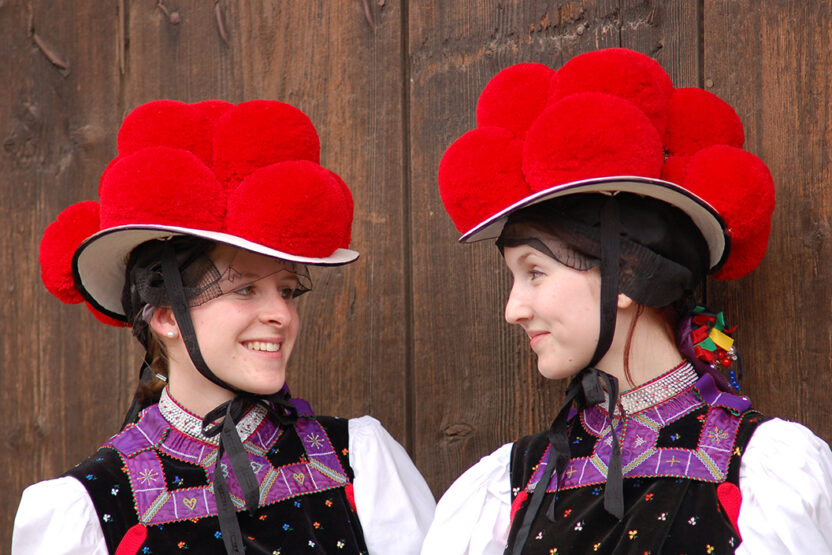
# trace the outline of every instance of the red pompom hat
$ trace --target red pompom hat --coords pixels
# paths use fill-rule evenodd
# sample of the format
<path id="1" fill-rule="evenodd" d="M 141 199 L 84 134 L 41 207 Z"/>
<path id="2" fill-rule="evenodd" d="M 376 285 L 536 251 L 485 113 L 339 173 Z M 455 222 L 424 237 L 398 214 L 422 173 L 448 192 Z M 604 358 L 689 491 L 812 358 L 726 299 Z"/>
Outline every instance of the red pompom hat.
<path id="1" fill-rule="evenodd" d="M 612 415 L 617 401 L 618 380 L 594 367 L 608 350 L 614 334 L 622 248 L 628 248 L 622 232 L 619 208 L 635 206 L 656 211 L 668 205 L 685 212 L 708 246 L 695 263 L 699 277 L 708 270 L 721 280 L 743 277 L 759 265 L 766 250 L 774 204 L 774 184 L 765 163 L 742 149 L 745 133 L 734 109 L 714 95 L 699 88 L 674 88 L 666 72 L 652 58 L 630 50 L 617 48 L 586 53 L 569 60 L 558 72 L 541 64 L 517 64 L 498 73 L 483 90 L 476 109 L 477 128 L 464 134 L 446 150 L 439 167 L 438 182 L 444 205 L 465 242 L 498 238 L 498 246 L 514 239 L 503 236 L 503 229 L 512 214 L 547 200 L 585 193 L 599 193 L 607 197 L 591 196 L 598 201 L 601 281 L 599 339 L 590 363 L 569 384 L 565 403 L 549 431 L 551 446 L 547 469 L 533 495 L 516 539 L 514 554 L 522 550 L 553 472 L 561 473 L 568 458 L 567 421 L 570 405 L 581 397 L 589 400 L 593 383 L 603 380 L 609 393 L 607 410 Z M 604 496 L 604 508 L 620 520 L 624 513 L 621 457 L 618 436 L 614 433 Z M 693 279 L 685 281 L 682 287 L 667 291 L 689 293 Z M 667 296 L 650 306 L 663 306 L 680 298 Z M 650 273 L 643 282 L 648 287 L 660 281 Z M 674 228 L 667 232 L 686 237 L 689 232 Z"/>
<path id="2" fill-rule="evenodd" d="M 336 174 L 320 166 L 320 142 L 310 118 L 293 106 L 277 101 L 256 100 L 234 105 L 217 99 L 193 104 L 161 99 L 137 107 L 125 119 L 118 133 L 118 155 L 102 174 L 99 189 L 100 202 L 86 201 L 70 206 L 45 230 L 40 249 L 41 276 L 48 290 L 65 303 L 86 302 L 100 320 L 117 325 L 126 320 L 121 303 L 127 256 L 139 243 L 180 234 L 200 237 L 294 263 L 317 265 L 339 265 L 354 261 L 359 254 L 349 248 L 354 203 L 349 189 Z"/>
<path id="3" fill-rule="evenodd" d="M 511 213 L 549 199 L 581 193 L 632 193 L 661 200 L 687 213 L 708 244 L 711 270 L 717 279 L 735 279 L 746 275 L 759 265 L 767 247 L 774 202 L 774 185 L 766 165 L 755 156 L 743 150 L 744 132 L 736 111 L 715 95 L 699 88 L 674 88 L 668 75 L 654 59 L 631 50 L 616 48 L 586 53 L 571 59 L 558 72 L 541 64 L 521 63 L 499 72 L 482 91 L 476 111 L 477 128 L 467 132 L 445 151 L 437 176 L 444 205 L 465 242 L 497 238 Z"/>

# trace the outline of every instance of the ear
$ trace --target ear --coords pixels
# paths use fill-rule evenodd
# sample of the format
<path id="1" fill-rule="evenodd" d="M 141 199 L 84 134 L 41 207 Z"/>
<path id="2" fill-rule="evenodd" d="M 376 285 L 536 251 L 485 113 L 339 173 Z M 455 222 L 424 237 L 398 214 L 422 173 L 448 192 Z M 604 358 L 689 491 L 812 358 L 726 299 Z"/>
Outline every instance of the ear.
<path id="1" fill-rule="evenodd" d="M 617 307 L 622 310 L 626 309 L 635 304 L 633 300 L 629 297 L 623 293 L 619 293 L 617 303 Z"/>
<path id="2" fill-rule="evenodd" d="M 169 332 L 174 332 L 176 335 L 179 332 L 175 317 L 172 310 L 169 308 L 157 308 L 153 313 L 149 325 L 158 336 L 163 337 L 169 337 Z"/>

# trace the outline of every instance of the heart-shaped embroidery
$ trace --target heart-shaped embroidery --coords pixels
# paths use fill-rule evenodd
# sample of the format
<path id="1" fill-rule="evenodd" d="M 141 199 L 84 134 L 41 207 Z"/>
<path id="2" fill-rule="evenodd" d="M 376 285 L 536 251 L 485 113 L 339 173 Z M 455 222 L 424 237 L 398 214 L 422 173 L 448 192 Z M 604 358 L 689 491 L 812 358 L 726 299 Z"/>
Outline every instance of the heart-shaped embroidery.
<path id="1" fill-rule="evenodd" d="M 252 469 L 252 470 L 255 474 L 259 473 L 262 469 L 263 465 L 261 463 L 253 461 L 250 461 L 250 465 Z"/>
<path id="2" fill-rule="evenodd" d="M 197 498 L 193 497 L 194 498 L 183 498 L 183 504 L 188 508 L 191 510 L 194 510 L 197 502 Z"/>
<path id="3" fill-rule="evenodd" d="M 305 479 L 305 475 L 302 473 L 293 473 L 293 477 L 297 483 L 302 485 L 304 483 Z"/>

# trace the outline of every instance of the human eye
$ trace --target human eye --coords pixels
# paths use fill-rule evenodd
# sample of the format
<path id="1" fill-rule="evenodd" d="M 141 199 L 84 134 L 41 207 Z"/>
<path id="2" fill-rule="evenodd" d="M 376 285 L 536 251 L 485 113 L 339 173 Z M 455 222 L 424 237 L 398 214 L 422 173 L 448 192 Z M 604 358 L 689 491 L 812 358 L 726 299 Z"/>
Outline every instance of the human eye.
<path id="1" fill-rule="evenodd" d="M 298 287 L 298 280 L 292 280 L 282 284 L 278 288 L 279 293 L 282 298 L 288 300 L 293 299 L 299 294 Z"/>
<path id="2" fill-rule="evenodd" d="M 241 297 L 249 297 L 255 292 L 255 288 L 254 284 L 246 284 L 235 289 L 231 292 L 234 294 Z"/>
<path id="3" fill-rule="evenodd" d="M 527 275 L 530 281 L 534 281 L 538 280 L 542 278 L 546 275 L 539 267 L 534 266 L 527 269 Z"/>
<path id="4" fill-rule="evenodd" d="M 295 295 L 295 287 L 284 286 L 279 288 L 279 293 L 282 298 L 286 300 L 294 299 Z"/>

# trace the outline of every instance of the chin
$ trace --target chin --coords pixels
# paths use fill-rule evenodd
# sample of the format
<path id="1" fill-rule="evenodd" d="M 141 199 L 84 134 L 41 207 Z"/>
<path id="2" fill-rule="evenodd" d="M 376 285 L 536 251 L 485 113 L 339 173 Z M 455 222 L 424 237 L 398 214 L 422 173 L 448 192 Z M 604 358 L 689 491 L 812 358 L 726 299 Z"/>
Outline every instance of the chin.
<path id="1" fill-rule="evenodd" d="M 547 379 L 554 380 L 568 379 L 574 376 L 584 368 L 584 366 L 572 365 L 566 367 L 561 364 L 554 364 L 544 361 L 538 360 L 538 371 L 540 375 Z"/>
<path id="2" fill-rule="evenodd" d="M 272 379 L 254 380 L 250 382 L 236 387 L 257 395 L 270 395 L 279 392 L 285 384 L 285 377 L 276 378 L 276 377 Z"/>

